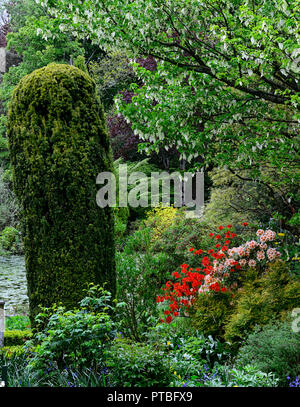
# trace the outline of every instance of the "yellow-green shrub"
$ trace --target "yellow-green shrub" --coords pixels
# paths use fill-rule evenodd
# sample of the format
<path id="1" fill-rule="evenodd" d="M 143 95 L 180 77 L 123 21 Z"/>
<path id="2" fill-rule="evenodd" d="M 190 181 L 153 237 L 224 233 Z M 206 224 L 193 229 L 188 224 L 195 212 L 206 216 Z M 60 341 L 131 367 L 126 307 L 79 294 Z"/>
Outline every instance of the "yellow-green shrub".
<path id="1" fill-rule="evenodd" d="M 4 332 L 4 346 L 7 347 L 22 345 L 28 340 L 31 338 L 32 334 L 30 330 L 8 330 Z"/>
<path id="2" fill-rule="evenodd" d="M 15 356 L 19 356 L 23 354 L 24 353 L 24 349 L 22 345 L 17 345 L 13 346 L 5 346 L 1 348 L 0 349 L 0 355 L 2 355 L 6 358 L 14 358 Z"/>
<path id="3" fill-rule="evenodd" d="M 218 293 L 212 292 L 200 294 L 190 311 L 191 323 L 193 327 L 198 330 L 206 336 L 211 335 L 216 338 L 222 338 L 224 334 L 224 325 L 232 313 L 233 305 L 233 301 L 231 293 L 227 292 L 220 292 Z"/>
<path id="4" fill-rule="evenodd" d="M 253 330 L 256 325 L 262 326 L 269 322 L 271 318 L 275 318 L 279 320 L 284 320 L 290 310 L 300 305 L 300 280 L 290 275 L 285 263 L 281 261 L 269 263 L 268 268 L 262 276 L 251 281 L 246 282 L 240 291 L 238 292 L 236 306 L 228 321 L 225 326 L 225 339 L 231 343 L 241 341 Z"/>
<path id="5" fill-rule="evenodd" d="M 210 292 L 200 294 L 190 310 L 191 324 L 205 335 L 210 335 L 220 338 L 237 345 L 250 333 L 252 332 L 256 325 L 263 326 L 273 318 L 284 321 L 290 310 L 299 306 L 300 302 L 300 280 L 290 275 L 289 271 L 285 262 L 279 260 L 275 262 L 270 263 L 263 274 L 260 273 L 256 270 L 250 269 L 240 275 L 238 288 L 232 293 L 228 291 L 224 293 L 220 292 Z"/>
<path id="6" fill-rule="evenodd" d="M 162 233 L 178 220 L 184 218 L 184 213 L 177 208 L 170 206 L 162 206 L 156 207 L 147 213 L 147 216 L 145 222 L 145 226 L 151 228 L 151 243 L 153 243 L 161 237 Z"/>

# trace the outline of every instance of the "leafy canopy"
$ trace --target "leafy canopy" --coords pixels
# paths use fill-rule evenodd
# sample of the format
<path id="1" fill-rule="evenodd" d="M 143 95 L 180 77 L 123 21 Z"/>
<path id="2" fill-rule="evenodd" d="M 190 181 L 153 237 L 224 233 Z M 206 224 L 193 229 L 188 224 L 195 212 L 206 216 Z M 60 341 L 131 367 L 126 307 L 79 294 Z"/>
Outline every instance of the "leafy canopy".
<path id="1" fill-rule="evenodd" d="M 146 140 L 145 148 L 158 150 L 159 145 L 170 146 L 175 144 L 184 158 L 191 160 L 201 155 L 206 164 L 212 161 L 222 165 L 231 165 L 234 160 L 238 166 L 251 166 L 257 175 L 263 162 L 270 162 L 277 167 L 289 171 L 294 163 L 290 157 L 297 151 L 295 138 L 299 119 L 299 68 L 297 59 L 299 55 L 299 5 L 298 1 L 268 0 L 249 1 L 191 0 L 180 1 L 176 0 L 110 0 L 84 1 L 49 0 L 44 3 L 52 14 L 60 20 L 59 28 L 63 31 L 73 29 L 79 37 L 87 34 L 104 49 L 123 49 L 133 58 L 139 55 L 152 55 L 160 61 L 157 71 L 153 73 L 137 66 L 135 68 L 145 84 L 142 88 L 135 87 L 136 96 L 131 104 L 125 105 L 119 97 L 117 104 L 118 109 L 133 122 L 134 130 Z M 55 34 L 51 21 L 43 26 L 43 35 Z"/>
<path id="2" fill-rule="evenodd" d="M 228 1 L 216 0 L 100 0 L 83 2 L 79 0 L 47 0 L 42 3 L 47 6 L 50 13 L 60 21 L 59 27 L 61 31 L 70 30 L 80 38 L 87 35 L 105 50 L 123 50 L 133 61 L 141 55 L 154 57 L 159 63 L 154 73 L 133 62 L 135 71 L 143 86 L 136 84 L 131 85 L 135 95 L 129 104 L 120 94 L 116 100 L 117 111 L 132 123 L 133 130 L 143 141 L 141 148 L 149 152 L 154 151 L 158 152 L 160 147 L 177 148 L 183 159 L 204 167 L 211 165 L 228 168 L 235 173 L 249 169 L 249 179 L 256 179 L 273 190 L 282 191 L 281 196 L 293 216 L 296 212 L 297 193 L 293 187 L 288 191 L 290 185 L 297 185 L 299 178 L 299 138 L 299 75 L 300 71 L 299 24 L 300 6 L 298 0 L 232 0 Z M 39 27 L 43 36 L 58 35 L 51 20 Z M 266 176 L 271 173 L 283 173 L 286 177 Z"/>

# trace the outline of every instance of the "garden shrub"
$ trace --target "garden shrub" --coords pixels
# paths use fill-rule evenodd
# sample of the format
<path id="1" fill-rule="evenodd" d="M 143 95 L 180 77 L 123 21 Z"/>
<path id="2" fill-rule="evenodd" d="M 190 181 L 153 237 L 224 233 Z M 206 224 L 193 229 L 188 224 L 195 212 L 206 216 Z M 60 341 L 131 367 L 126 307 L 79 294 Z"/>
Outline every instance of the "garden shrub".
<path id="1" fill-rule="evenodd" d="M 299 236 L 299 230 L 300 222 L 296 220 L 298 214 L 295 214 L 295 224 L 292 225 L 298 230 L 296 234 L 292 231 L 285 229 L 281 226 L 281 218 L 277 219 L 276 214 L 274 214 L 274 217 L 270 223 L 272 225 L 272 229 L 277 232 L 277 238 L 275 243 L 282 254 L 282 259 L 287 263 L 291 273 L 294 273 L 300 279 L 300 257 Z"/>
<path id="2" fill-rule="evenodd" d="M 168 385 L 170 381 L 170 371 L 168 361 L 164 356 L 163 352 L 157 350 L 149 345 L 138 343 L 134 343 L 127 340 L 117 339 L 108 353 L 106 362 L 110 373 L 108 377 L 112 386 L 133 387 L 163 387 Z"/>
<path id="3" fill-rule="evenodd" d="M 51 307 L 54 302 L 61 303 L 69 309 L 74 308 L 82 297 L 82 289 L 90 282 L 102 285 L 106 282 L 113 296 L 115 292 L 114 227 L 112 208 L 99 208 L 96 203 L 97 186 L 96 177 L 100 172 L 113 170 L 110 142 L 106 130 L 103 110 L 95 94 L 95 85 L 91 78 L 81 70 L 72 66 L 61 64 L 50 64 L 24 77 L 14 91 L 8 117 L 8 132 L 10 153 L 13 170 L 14 191 L 22 207 L 22 219 L 24 227 L 24 245 L 31 320 L 34 324 L 34 319 L 41 307 Z"/>
<path id="4" fill-rule="evenodd" d="M 6 358 L 13 358 L 17 356 L 21 355 L 24 353 L 24 349 L 22 345 L 15 345 L 11 346 L 5 346 L 1 348 L 0 349 L 0 355 L 3 355 L 5 359 Z"/>
<path id="5" fill-rule="evenodd" d="M 275 374 L 271 372 L 267 373 L 261 371 L 257 366 L 253 365 L 245 365 L 238 367 L 235 366 L 231 367 L 224 365 L 220 365 L 215 369 L 216 375 L 215 377 L 208 377 L 206 381 L 206 386 L 211 387 L 218 387 L 222 386 L 229 387 L 274 387 L 278 386 L 279 379 L 277 378 Z"/>
<path id="6" fill-rule="evenodd" d="M 148 158 L 138 161 L 125 161 L 121 158 L 114 160 L 114 170 L 116 179 L 117 207 L 119 203 L 120 172 L 119 174 L 120 165 L 126 165 L 127 179 L 129 180 L 131 176 L 135 173 L 140 173 L 147 178 L 142 177 L 137 181 L 131 183 L 127 181 L 127 194 L 129 198 L 130 193 L 134 192 L 133 189 L 138 185 L 143 185 L 145 188 L 145 196 L 143 197 L 147 203 L 147 207 L 139 206 L 135 207 L 131 206 L 126 206 L 129 211 L 129 218 L 131 221 L 144 218 L 146 213 L 148 212 L 148 208 L 151 204 L 151 199 L 148 182 L 148 178 L 150 177 L 152 172 L 159 172 L 159 168 L 155 164 L 150 164 Z M 125 211 L 121 206 L 120 210 Z M 122 178 L 121 182 L 124 182 Z M 122 213 L 126 215 L 126 212 Z"/>
<path id="7" fill-rule="evenodd" d="M 124 246 L 125 242 L 125 235 L 127 230 L 127 226 L 129 214 L 129 208 L 127 207 L 123 207 L 117 208 L 118 207 L 114 208 L 114 224 L 115 236 L 115 240 L 116 250 L 120 249 Z"/>
<path id="8" fill-rule="evenodd" d="M 5 382 L 5 387 L 35 387 L 43 385 L 40 381 L 36 372 L 30 372 L 27 370 L 29 354 L 24 350 L 24 347 L 19 347 L 15 346 L 17 347 L 3 348 L 3 351 L 0 350 L 0 366 L 7 366 L 7 376 Z M 1 376 L 1 368 L 0 370 L 0 378 Z"/>
<path id="9" fill-rule="evenodd" d="M 184 355 L 189 355 L 200 362 L 204 361 L 212 368 L 215 363 L 221 363 L 226 361 L 230 356 L 229 347 L 225 344 L 209 335 L 208 337 L 203 336 L 205 335 L 197 333 L 197 335 L 181 339 L 181 343 L 176 351 Z"/>
<path id="10" fill-rule="evenodd" d="M 227 292 L 223 293 L 223 292 L 213 293 L 200 293 L 189 312 L 192 326 L 207 336 L 211 335 L 212 337 L 221 339 L 224 338 L 225 329 L 224 325 L 231 315 L 233 311 L 233 299 L 231 293 Z"/>
<path id="11" fill-rule="evenodd" d="M 267 180 L 278 179 L 278 185 L 281 185 L 281 190 L 274 183 L 272 189 L 268 188 L 269 181 L 265 183 L 260 183 L 251 176 L 249 170 L 241 170 L 235 175 L 227 169 L 214 169 L 207 174 L 213 182 L 213 186 L 209 203 L 205 207 L 205 217 L 209 222 L 217 218 L 220 223 L 225 223 L 229 222 L 235 224 L 245 221 L 256 224 L 260 221 L 266 223 L 273 217 L 274 212 L 278 212 L 282 218 L 289 219 L 291 215 L 290 209 L 283 198 L 284 194 L 298 195 L 297 183 L 293 184 L 284 182 L 287 173 L 277 171 L 274 167 L 266 165 L 262 171 L 262 179 Z"/>
<path id="12" fill-rule="evenodd" d="M 88 71 L 86 64 L 85 57 L 81 55 L 77 56 L 77 57 L 74 62 L 74 66 L 80 69 L 87 74 L 89 74 Z"/>
<path id="13" fill-rule="evenodd" d="M 226 364 L 216 364 L 212 369 L 206 364 L 197 366 L 193 364 L 193 360 L 187 360 L 179 361 L 178 367 L 176 369 L 173 373 L 173 379 L 169 387 L 273 387 L 278 386 L 279 379 L 275 375 L 274 373 L 264 373 L 255 366 L 251 365 L 240 366 L 238 367 Z"/>
<path id="14" fill-rule="evenodd" d="M 146 333 L 149 328 L 158 321 L 158 310 L 156 304 L 156 296 L 166 278 L 170 277 L 169 272 L 169 258 L 163 253 L 152 255 L 154 254 L 148 252 L 140 254 L 127 254 L 127 245 L 122 253 L 118 252 L 116 256 L 117 272 L 117 300 L 123 303 L 123 307 L 119 307 L 118 317 L 121 322 L 121 328 L 124 334 L 139 341 Z"/>
<path id="15" fill-rule="evenodd" d="M 46 309 L 36 317 L 38 324 L 43 319 L 47 320 L 46 327 L 41 331 L 35 334 L 32 341 L 27 343 L 29 347 L 35 346 L 33 349 L 33 355 L 28 366 L 30 371 L 38 371 L 40 376 L 44 376 L 45 372 L 56 374 L 66 367 L 76 369 L 90 368 L 95 369 L 104 365 L 104 352 L 110 345 L 116 334 L 115 325 L 108 313 L 111 307 L 107 304 L 111 297 L 111 294 L 101 288 L 97 299 L 94 294 L 98 290 L 91 288 L 88 295 L 80 303 L 80 308 L 68 311 L 63 307 L 52 306 L 52 309 Z"/>
<path id="16" fill-rule="evenodd" d="M 212 244 L 212 239 L 209 235 L 209 231 L 217 230 L 216 221 L 212 222 L 208 222 L 205 217 L 201 218 L 190 218 L 187 216 L 182 216 L 185 212 L 178 211 L 180 216 L 176 217 L 169 227 L 164 230 L 159 238 L 152 244 L 151 249 L 154 252 L 158 252 L 162 251 L 169 255 L 171 259 L 170 266 L 171 271 L 178 269 L 178 264 L 187 263 L 191 266 L 197 266 L 199 261 L 198 257 L 191 254 L 189 250 L 191 247 L 196 248 L 200 248 L 206 252 L 214 247 Z M 234 239 L 235 246 L 254 234 L 252 230 L 246 229 L 238 224 L 233 227 L 238 234 Z"/>
<path id="17" fill-rule="evenodd" d="M 172 224 L 176 224 L 178 221 L 184 217 L 184 213 L 177 208 L 172 206 L 165 206 L 161 205 L 155 208 L 148 212 L 145 221 L 145 226 L 151 228 L 151 242 L 152 244 L 159 239 L 164 231 L 169 228 Z"/>
<path id="18" fill-rule="evenodd" d="M 128 219 L 130 214 L 129 212 L 129 208 L 127 207 L 118 207 L 114 208 L 115 213 L 115 217 L 118 218 L 121 223 L 127 225 Z"/>
<path id="19" fill-rule="evenodd" d="M 8 330 L 4 331 L 4 345 L 7 346 L 15 346 L 22 345 L 28 340 L 32 337 L 32 332 L 29 330 Z"/>
<path id="20" fill-rule="evenodd" d="M 5 129 L 6 121 L 6 117 L 3 113 L 0 116 L 0 158 L 1 166 L 5 167 L 9 165 L 9 160 L 8 141 L 6 137 L 5 138 L 6 127 Z"/>
<path id="21" fill-rule="evenodd" d="M 90 72 L 96 83 L 98 93 L 106 110 L 111 108 L 113 104 L 115 95 L 121 90 L 126 89 L 135 78 L 134 72 L 128 63 L 128 57 L 121 51 L 111 51 L 98 61 L 100 62 L 92 61 L 89 65 Z"/>
<path id="22" fill-rule="evenodd" d="M 300 280 L 290 275 L 289 271 L 285 263 L 280 260 L 269 264 L 264 274 L 259 278 L 245 283 L 243 287 L 239 292 L 237 298 L 236 306 L 225 326 L 225 339 L 230 342 L 239 342 L 243 339 L 254 329 L 255 325 L 264 325 L 268 323 L 271 318 L 278 318 L 282 320 L 287 316 L 289 311 L 299 306 L 300 300 Z"/>
<path id="23" fill-rule="evenodd" d="M 4 228 L 0 234 L 0 251 L 2 248 L 2 250 L 15 254 L 22 253 L 22 243 L 20 233 L 16 228 L 8 226 Z"/>
<path id="24" fill-rule="evenodd" d="M 189 248 L 194 247 L 200 247 L 204 249 L 210 249 L 211 240 L 208 236 L 207 230 L 211 227 L 203 219 L 189 218 L 183 216 L 179 216 L 173 219 L 175 220 L 168 227 L 164 229 L 158 238 L 152 243 L 151 250 L 154 252 L 165 252 L 170 258 L 170 271 L 178 270 L 178 265 L 182 263 L 187 262 L 192 265 L 198 259 L 194 259 L 189 252 Z"/>
<path id="25" fill-rule="evenodd" d="M 285 314 L 299 303 L 300 297 L 300 280 L 290 273 L 285 261 L 279 260 L 281 253 L 272 246 L 277 234 L 271 230 L 257 230 L 255 239 L 233 247 L 231 239 L 236 243 L 237 233 L 231 231 L 233 224 L 228 224 L 226 228 L 220 224 L 217 234 L 210 232 L 209 236 L 211 240 L 211 248 L 197 249 L 193 247 L 189 249 L 195 259 L 196 267 L 191 267 L 191 263 L 180 265 L 181 270 L 172 272 L 172 276 L 162 289 L 162 295 L 157 295 L 157 303 L 167 302 L 168 307 L 163 310 L 165 316 L 162 322 L 170 323 L 174 317 L 181 315 L 189 315 L 194 326 L 205 335 L 211 335 L 236 344 L 241 340 L 254 328 L 255 324 L 266 324 L 273 313 L 284 319 Z M 242 227 L 247 228 L 249 223 L 244 222 Z"/>
<path id="26" fill-rule="evenodd" d="M 125 246 L 123 248 L 123 252 L 129 255 L 135 255 L 137 251 L 140 254 L 149 251 L 151 238 L 151 229 L 146 227 L 141 227 L 141 228 L 135 231 L 127 237 Z"/>
<path id="27" fill-rule="evenodd" d="M 5 321 L 5 326 L 6 330 L 16 330 L 14 329 L 21 330 L 26 330 L 30 329 L 30 320 L 28 316 L 22 315 L 14 315 L 12 316 L 6 316 Z"/>
<path id="28" fill-rule="evenodd" d="M 216 365 L 220 363 L 227 363 L 231 357 L 231 354 L 227 345 L 215 339 L 210 336 L 206 337 L 204 335 L 194 331 L 191 336 L 185 332 L 181 332 L 180 338 L 176 332 L 175 337 L 171 337 L 168 341 L 164 341 L 164 348 L 168 355 L 171 370 L 177 379 L 182 379 L 184 382 L 188 376 L 190 377 L 193 375 L 201 376 Z"/>
<path id="29" fill-rule="evenodd" d="M 288 319 L 282 322 L 273 320 L 263 327 L 257 326 L 251 334 L 247 338 L 243 345 L 239 350 L 236 360 L 236 366 L 242 366 L 246 364 L 256 365 L 262 371 L 267 373 L 272 372 L 280 379 L 279 385 L 284 386 L 288 385 L 289 380 L 293 380 L 300 375 L 300 333 L 293 332 L 291 325 L 291 321 Z"/>
<path id="30" fill-rule="evenodd" d="M 172 348 L 172 349 L 176 349 L 181 346 L 183 337 L 190 337 L 194 336 L 198 332 L 191 326 L 189 318 L 179 318 L 174 320 L 169 324 L 162 324 L 160 323 L 150 328 L 146 335 L 147 343 L 151 344 L 157 348 L 159 348 L 163 350 Z"/>

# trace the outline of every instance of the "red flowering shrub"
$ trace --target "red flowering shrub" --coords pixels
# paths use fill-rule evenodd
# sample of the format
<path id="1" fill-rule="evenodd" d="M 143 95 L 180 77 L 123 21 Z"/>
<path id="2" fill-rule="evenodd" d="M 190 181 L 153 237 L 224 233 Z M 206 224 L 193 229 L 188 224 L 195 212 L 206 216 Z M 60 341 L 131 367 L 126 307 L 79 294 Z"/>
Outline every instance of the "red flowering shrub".
<path id="1" fill-rule="evenodd" d="M 268 230 L 267 231 L 257 230 L 257 240 L 248 241 L 244 244 L 237 247 L 229 248 L 237 234 L 231 231 L 232 225 L 228 224 L 225 230 L 221 225 L 218 229 L 222 234 L 209 233 L 209 236 L 217 240 L 215 246 L 206 252 L 200 249 L 191 248 L 188 250 L 196 256 L 202 255 L 199 267 L 191 267 L 187 264 L 182 264 L 180 272 L 173 272 L 174 282 L 169 280 L 162 289 L 164 294 L 156 297 L 158 303 L 169 301 L 168 309 L 164 311 L 166 319 L 160 321 L 170 323 L 174 316 L 178 316 L 182 308 L 189 309 L 198 297 L 200 293 L 223 293 L 230 292 L 233 297 L 238 285 L 240 274 L 236 272 L 246 267 L 257 267 L 258 265 L 263 269 L 267 263 L 274 260 L 280 256 L 280 252 L 273 248 L 268 246 L 267 242 L 275 240 L 275 232 Z M 242 226 L 246 227 L 248 225 L 245 221 Z"/>

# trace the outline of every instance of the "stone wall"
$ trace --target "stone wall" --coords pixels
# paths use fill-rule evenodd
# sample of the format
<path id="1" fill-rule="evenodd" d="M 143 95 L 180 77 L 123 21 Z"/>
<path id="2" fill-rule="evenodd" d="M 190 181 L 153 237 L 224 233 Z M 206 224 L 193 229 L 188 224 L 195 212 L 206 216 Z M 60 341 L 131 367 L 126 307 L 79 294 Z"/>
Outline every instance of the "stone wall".
<path id="1" fill-rule="evenodd" d="M 22 61 L 22 58 L 16 54 L 16 53 L 12 51 L 7 51 L 6 49 L 6 72 L 8 71 L 10 67 L 19 65 Z"/>
<path id="2" fill-rule="evenodd" d="M 0 49 L 0 73 L 2 73 L 2 74 L 6 72 L 6 49 L 2 47 Z"/>
<path id="3" fill-rule="evenodd" d="M 0 74 L 2 74 L 8 71 L 10 67 L 15 66 L 17 66 L 22 60 L 15 52 L 6 50 L 5 48 L 1 47 L 0 48 Z"/>

